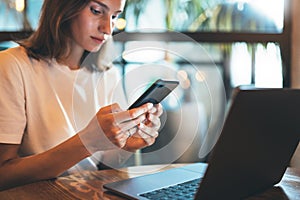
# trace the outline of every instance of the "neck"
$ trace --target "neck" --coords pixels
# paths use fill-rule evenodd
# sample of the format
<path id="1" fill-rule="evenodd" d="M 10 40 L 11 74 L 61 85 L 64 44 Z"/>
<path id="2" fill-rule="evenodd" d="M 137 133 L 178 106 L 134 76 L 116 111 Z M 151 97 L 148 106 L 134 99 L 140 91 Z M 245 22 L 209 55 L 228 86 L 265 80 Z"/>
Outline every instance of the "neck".
<path id="1" fill-rule="evenodd" d="M 84 52 L 83 50 L 77 50 L 77 51 L 73 49 L 70 53 L 68 57 L 63 61 L 63 64 L 67 65 L 71 70 L 76 70 L 80 68 L 81 60 L 82 57 Z"/>
<path id="2" fill-rule="evenodd" d="M 84 58 L 83 56 L 86 56 L 85 51 L 85 50 L 82 46 L 75 42 L 75 40 L 70 40 L 70 50 L 71 50 L 67 58 L 62 61 L 61 63 L 68 66 L 71 70 L 75 70 L 79 69 L 82 63 L 81 63 Z"/>
<path id="3" fill-rule="evenodd" d="M 67 58 L 67 59 L 63 61 L 63 64 L 67 66 L 72 70 L 76 70 L 80 68 L 80 63 L 76 58 L 76 60 L 71 58 Z"/>

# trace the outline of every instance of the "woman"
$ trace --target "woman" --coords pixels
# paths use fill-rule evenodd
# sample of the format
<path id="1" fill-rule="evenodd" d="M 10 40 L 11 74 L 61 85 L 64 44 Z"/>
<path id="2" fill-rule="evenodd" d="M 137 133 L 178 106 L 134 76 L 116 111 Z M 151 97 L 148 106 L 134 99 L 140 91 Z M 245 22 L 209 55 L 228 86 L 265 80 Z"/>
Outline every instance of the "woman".
<path id="1" fill-rule="evenodd" d="M 19 47 L 12 48 L 0 53 L 0 111 L 0 189 L 4 189 L 36 181 L 54 178 L 62 174 L 79 162 L 89 157 L 96 152 L 101 152 L 101 162 L 105 164 L 112 162 L 118 163 L 127 157 L 129 153 L 153 144 L 157 136 L 160 125 L 159 117 L 162 113 L 161 105 L 146 104 L 138 108 L 130 110 L 122 110 L 118 104 L 113 102 L 115 97 L 122 94 L 116 94 L 114 89 L 118 81 L 117 73 L 114 68 L 104 69 L 100 67 L 97 69 L 81 66 L 89 52 L 96 53 L 111 34 L 114 26 L 114 22 L 123 9 L 125 0 L 70 0 L 66 1 L 54 0 L 45 0 L 43 5 L 38 29 L 30 38 L 21 42 Z"/>

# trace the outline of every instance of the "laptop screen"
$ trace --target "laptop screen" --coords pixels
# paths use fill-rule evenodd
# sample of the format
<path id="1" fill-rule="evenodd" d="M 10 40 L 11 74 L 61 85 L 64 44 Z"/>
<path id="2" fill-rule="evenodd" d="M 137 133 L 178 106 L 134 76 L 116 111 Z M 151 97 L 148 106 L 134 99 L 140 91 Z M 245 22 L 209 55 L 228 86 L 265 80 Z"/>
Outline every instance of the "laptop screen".
<path id="1" fill-rule="evenodd" d="M 141 196 L 144 192 L 148 192 L 182 183 L 196 178 L 201 179 L 200 185 L 193 199 L 242 199 L 272 187 L 280 181 L 299 142 L 300 128 L 299 118 L 300 112 L 300 90 L 294 89 L 249 89 L 237 88 L 235 92 L 232 104 L 229 110 L 220 136 L 210 156 L 207 169 L 203 172 L 199 165 L 194 165 L 188 167 L 173 169 L 149 175 L 143 176 L 107 184 L 103 186 L 109 190 L 131 199 L 148 199 Z"/>

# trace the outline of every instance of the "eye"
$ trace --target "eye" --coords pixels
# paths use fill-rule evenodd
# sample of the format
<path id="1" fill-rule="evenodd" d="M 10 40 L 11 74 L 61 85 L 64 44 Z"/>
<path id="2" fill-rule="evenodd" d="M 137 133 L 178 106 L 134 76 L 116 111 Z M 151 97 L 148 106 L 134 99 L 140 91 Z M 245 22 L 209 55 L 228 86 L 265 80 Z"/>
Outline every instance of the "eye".
<path id="1" fill-rule="evenodd" d="M 95 9 L 94 7 L 90 7 L 91 12 L 96 15 L 100 15 L 103 14 L 103 10 L 101 9 Z"/>

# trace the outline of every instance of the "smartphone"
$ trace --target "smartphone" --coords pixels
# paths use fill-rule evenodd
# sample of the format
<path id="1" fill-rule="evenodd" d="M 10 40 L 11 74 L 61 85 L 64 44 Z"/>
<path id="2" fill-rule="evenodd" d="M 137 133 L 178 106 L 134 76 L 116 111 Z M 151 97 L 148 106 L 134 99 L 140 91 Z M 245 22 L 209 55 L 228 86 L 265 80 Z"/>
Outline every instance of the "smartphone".
<path id="1" fill-rule="evenodd" d="M 166 97 L 178 86 L 179 82 L 180 81 L 172 80 L 166 80 L 158 79 L 131 105 L 128 109 L 130 109 L 138 107 L 146 103 L 150 103 L 157 104 L 159 103 Z"/>

